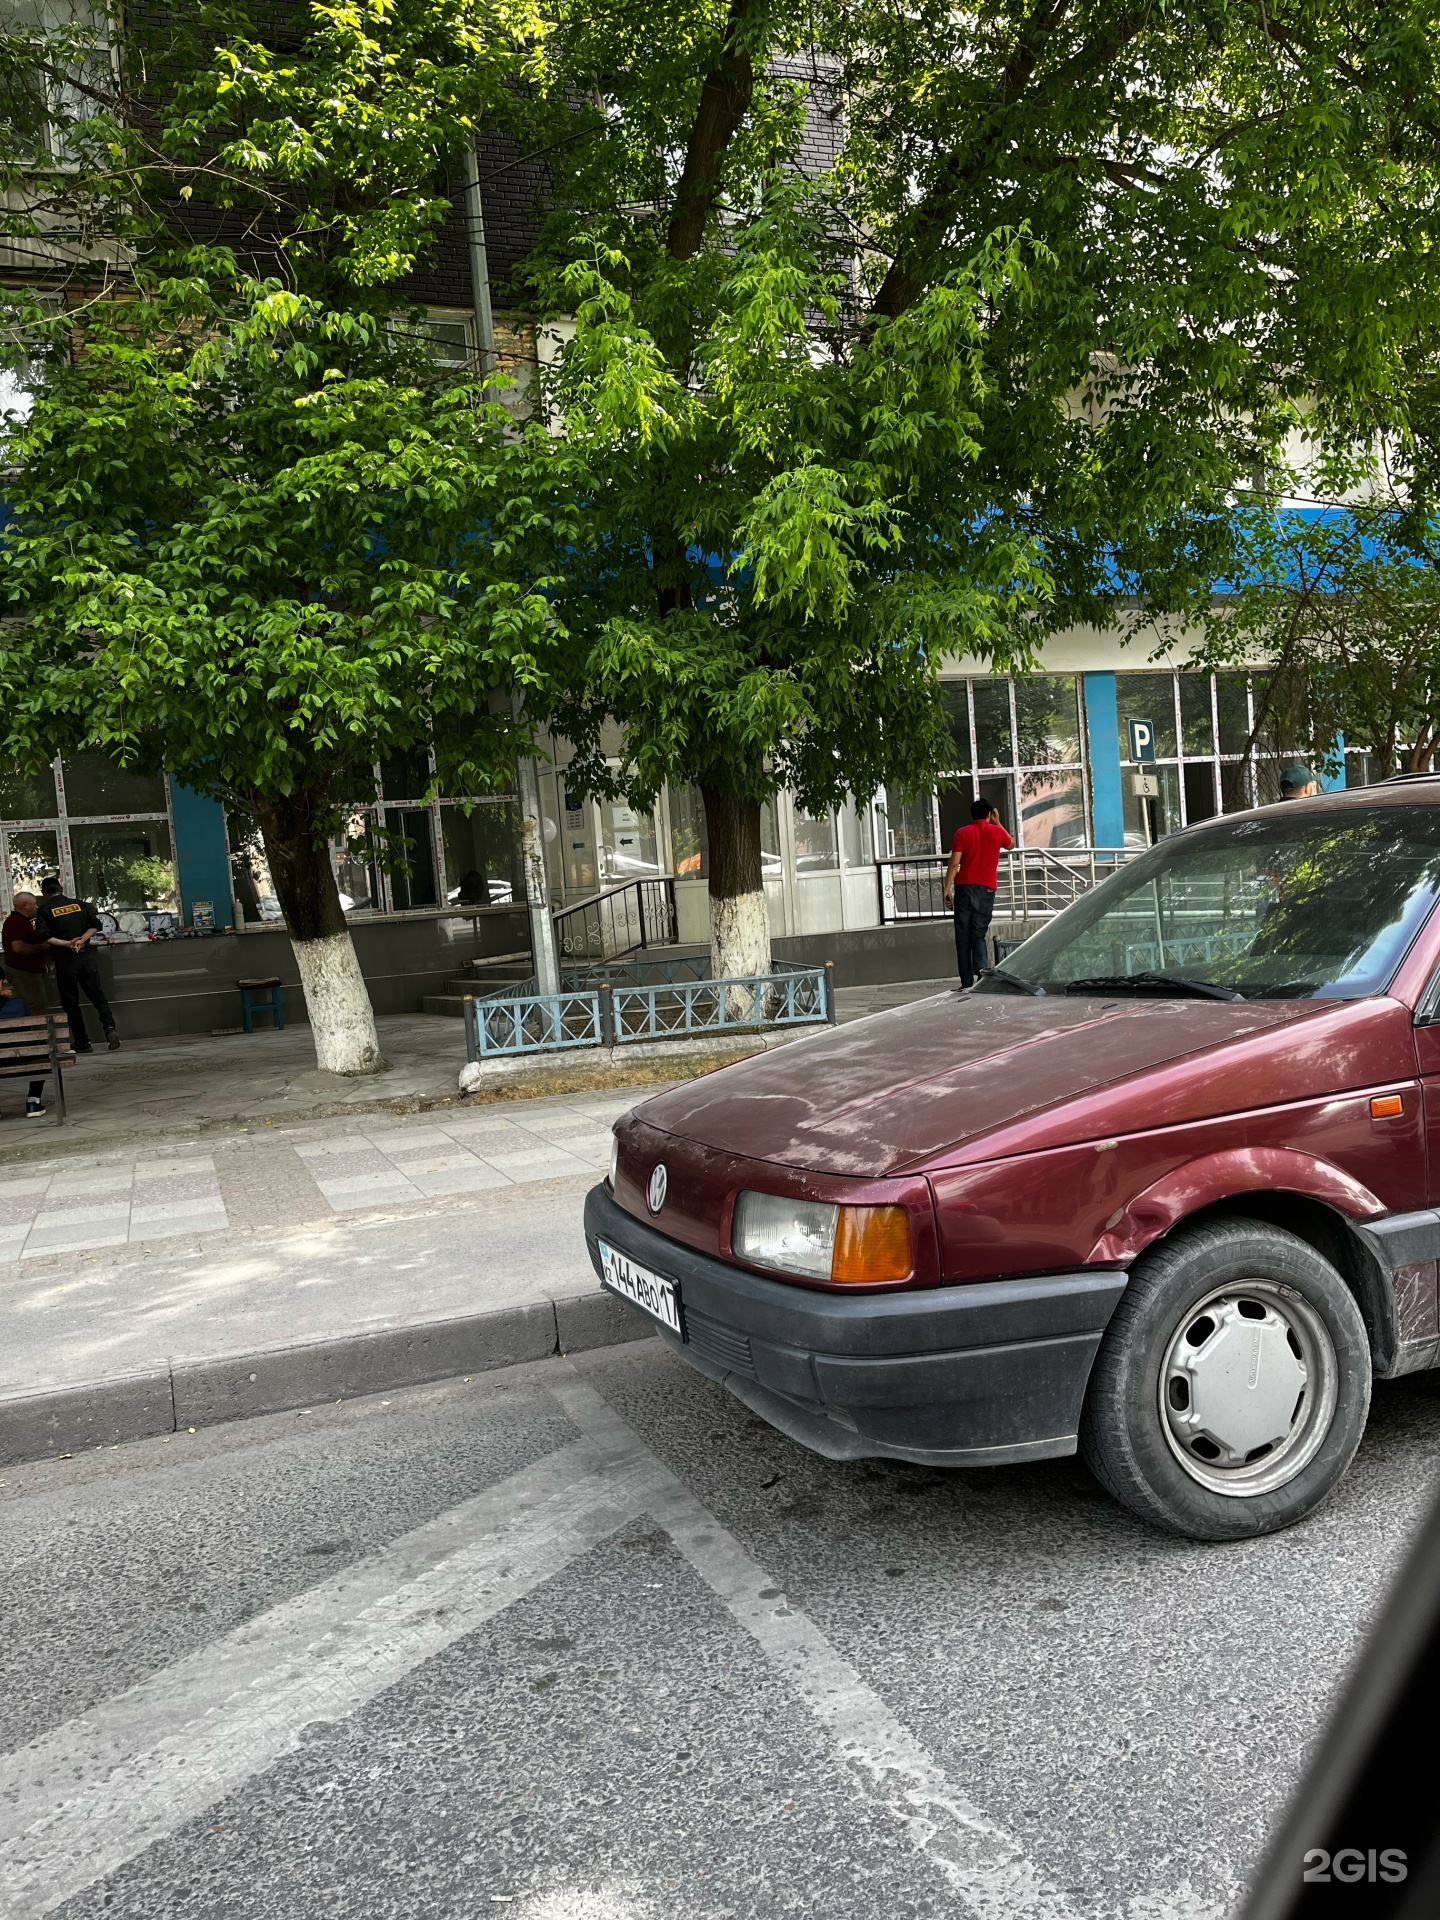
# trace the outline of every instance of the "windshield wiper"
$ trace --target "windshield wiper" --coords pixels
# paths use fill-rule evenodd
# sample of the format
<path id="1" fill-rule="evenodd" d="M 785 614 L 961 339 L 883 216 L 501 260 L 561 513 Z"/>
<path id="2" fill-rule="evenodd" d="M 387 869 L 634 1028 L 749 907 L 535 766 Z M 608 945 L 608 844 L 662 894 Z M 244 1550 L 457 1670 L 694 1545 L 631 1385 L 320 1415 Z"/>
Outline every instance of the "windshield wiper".
<path id="1" fill-rule="evenodd" d="M 1013 989 L 1032 996 L 1045 996 L 1046 988 L 1028 981 L 1001 967 L 992 967 L 985 970 L 981 978 L 996 981 Z"/>
<path id="2" fill-rule="evenodd" d="M 1246 996 L 1238 990 L 1207 981 L 1155 971 L 1143 971 L 1130 975 L 1094 976 L 1075 979 L 1066 984 L 1065 993 L 1107 992 L 1139 987 L 1162 987 L 1204 998 L 1231 1001 L 1243 1000 Z"/>

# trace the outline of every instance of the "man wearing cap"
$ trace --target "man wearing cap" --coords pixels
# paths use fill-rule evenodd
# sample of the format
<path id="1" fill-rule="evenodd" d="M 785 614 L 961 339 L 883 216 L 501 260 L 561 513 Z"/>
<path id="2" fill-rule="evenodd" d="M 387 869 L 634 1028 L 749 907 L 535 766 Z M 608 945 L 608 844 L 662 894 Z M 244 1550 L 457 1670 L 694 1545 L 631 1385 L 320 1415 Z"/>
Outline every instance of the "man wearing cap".
<path id="1" fill-rule="evenodd" d="M 1296 761 L 1284 767 L 1280 774 L 1280 796 L 1282 800 L 1302 799 L 1317 795 L 1321 790 L 1319 781 L 1313 771 L 1303 763 Z"/>

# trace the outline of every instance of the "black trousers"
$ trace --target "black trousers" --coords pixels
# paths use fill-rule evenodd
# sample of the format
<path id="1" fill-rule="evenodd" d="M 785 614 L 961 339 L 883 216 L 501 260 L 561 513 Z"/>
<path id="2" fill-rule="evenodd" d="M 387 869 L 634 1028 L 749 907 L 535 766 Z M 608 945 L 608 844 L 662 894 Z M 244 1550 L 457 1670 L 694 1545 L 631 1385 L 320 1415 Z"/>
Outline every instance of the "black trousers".
<path id="1" fill-rule="evenodd" d="M 962 886 L 956 885 L 953 906 L 957 962 L 962 988 L 971 988 L 977 975 L 990 965 L 986 939 L 993 913 L 996 895 L 992 888 L 972 885 Z"/>
<path id="2" fill-rule="evenodd" d="M 107 1035 L 115 1030 L 115 1020 L 101 984 L 96 958 L 87 951 L 68 959 L 57 956 L 55 965 L 58 996 L 69 1021 L 72 1043 L 82 1048 L 90 1045 L 80 1002 L 82 988 L 98 1015 L 102 1029 Z"/>

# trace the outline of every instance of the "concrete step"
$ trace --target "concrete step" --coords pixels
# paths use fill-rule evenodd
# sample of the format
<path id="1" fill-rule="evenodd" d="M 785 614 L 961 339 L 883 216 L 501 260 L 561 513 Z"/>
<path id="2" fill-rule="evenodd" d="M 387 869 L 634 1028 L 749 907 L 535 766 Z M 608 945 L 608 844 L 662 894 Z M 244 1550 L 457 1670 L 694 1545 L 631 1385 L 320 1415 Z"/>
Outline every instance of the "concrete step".
<path id="1" fill-rule="evenodd" d="M 424 995 L 421 1002 L 421 1012 L 427 1015 L 435 1015 L 460 1019 L 463 1015 L 463 997 L 459 994 Z"/>

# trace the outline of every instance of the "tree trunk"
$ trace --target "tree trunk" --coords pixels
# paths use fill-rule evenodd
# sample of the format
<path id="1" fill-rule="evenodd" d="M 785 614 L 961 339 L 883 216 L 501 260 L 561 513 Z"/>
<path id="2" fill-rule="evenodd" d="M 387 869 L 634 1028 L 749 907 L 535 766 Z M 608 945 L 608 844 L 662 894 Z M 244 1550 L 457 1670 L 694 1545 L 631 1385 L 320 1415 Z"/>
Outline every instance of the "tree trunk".
<path id="1" fill-rule="evenodd" d="M 317 1067 L 326 1071 L 352 1076 L 384 1070 L 371 1004 L 341 905 L 328 848 L 313 824 L 323 811 L 312 795 L 298 793 L 279 800 L 254 798 L 253 810 L 297 962 L 314 1040 Z"/>
<path id="2" fill-rule="evenodd" d="M 769 920 L 762 877 L 759 803 L 727 793 L 701 788 L 709 847 L 709 878 L 708 883 L 712 977 L 716 979 L 767 973 L 771 964 Z"/>

